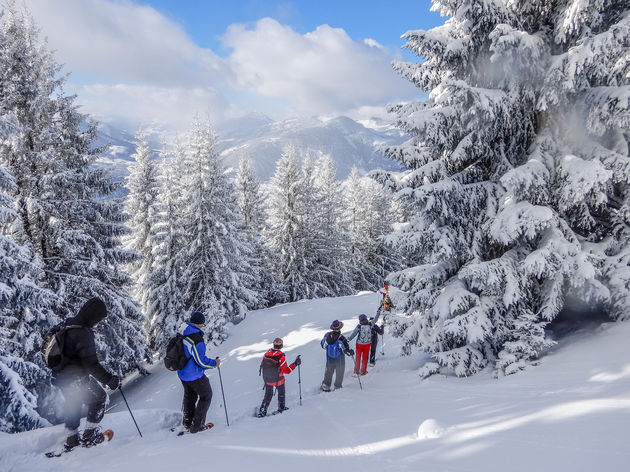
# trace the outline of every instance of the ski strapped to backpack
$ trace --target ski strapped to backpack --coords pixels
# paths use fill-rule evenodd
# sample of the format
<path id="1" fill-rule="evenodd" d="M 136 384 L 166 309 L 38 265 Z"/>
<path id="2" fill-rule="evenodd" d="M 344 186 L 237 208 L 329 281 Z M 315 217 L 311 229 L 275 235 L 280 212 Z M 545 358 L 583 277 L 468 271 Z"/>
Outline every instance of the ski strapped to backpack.
<path id="1" fill-rule="evenodd" d="M 179 333 L 168 341 L 166 353 L 164 360 L 164 364 L 167 369 L 173 371 L 182 370 L 187 364 L 190 358 L 186 355 L 183 343 L 184 339 L 188 339 L 189 341 L 194 343 L 189 337 L 185 337 Z"/>
<path id="2" fill-rule="evenodd" d="M 84 327 L 80 325 L 67 325 L 63 322 L 50 329 L 46 336 L 47 340 L 44 346 L 44 358 L 47 366 L 54 372 L 59 372 L 65 367 L 69 360 L 64 355 L 65 333 L 70 329 L 79 329 Z"/>

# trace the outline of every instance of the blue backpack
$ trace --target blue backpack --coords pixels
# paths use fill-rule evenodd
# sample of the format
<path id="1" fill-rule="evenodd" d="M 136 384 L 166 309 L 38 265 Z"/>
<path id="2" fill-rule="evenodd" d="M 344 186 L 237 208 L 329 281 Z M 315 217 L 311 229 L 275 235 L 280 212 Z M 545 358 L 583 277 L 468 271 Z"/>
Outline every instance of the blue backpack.
<path id="1" fill-rule="evenodd" d="M 326 349 L 327 355 L 330 358 L 339 358 L 342 354 L 343 351 L 339 340 L 338 339 L 335 343 L 327 345 Z"/>

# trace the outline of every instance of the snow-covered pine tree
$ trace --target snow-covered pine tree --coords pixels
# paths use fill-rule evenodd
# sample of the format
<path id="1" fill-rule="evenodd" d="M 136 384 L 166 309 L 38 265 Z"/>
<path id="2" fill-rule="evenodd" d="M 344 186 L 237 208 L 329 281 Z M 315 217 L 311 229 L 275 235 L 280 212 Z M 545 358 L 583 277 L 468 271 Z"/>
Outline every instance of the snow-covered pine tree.
<path id="1" fill-rule="evenodd" d="M 139 302 L 145 313 L 149 311 L 148 300 L 149 292 L 148 279 L 153 269 L 154 257 L 152 243 L 157 219 L 158 173 L 148 141 L 146 133 L 140 128 L 136 136 L 136 151 L 131 157 L 136 161 L 129 167 L 129 175 L 126 181 L 126 186 L 129 192 L 125 200 L 125 211 L 130 216 L 127 223 L 131 230 L 130 234 L 123 238 L 123 243 L 126 250 L 139 254 L 142 258 L 130 264 L 129 271 L 134 283 L 133 296 Z"/>
<path id="2" fill-rule="evenodd" d="M 391 205 L 392 196 L 376 181 L 367 177 L 361 177 L 357 168 L 353 167 L 350 174 L 343 185 L 344 209 L 343 220 L 350 243 L 348 264 L 351 268 L 354 287 L 358 290 L 376 290 L 383 286 L 385 275 L 400 267 L 394 249 L 388 247 L 385 242 L 385 236 L 392 230 L 392 224 L 395 220 Z"/>
<path id="3" fill-rule="evenodd" d="M 242 230 L 247 239 L 251 252 L 248 256 L 256 291 L 260 294 L 261 300 L 267 305 L 286 301 L 287 297 L 282 281 L 273 270 L 273 254 L 263 243 L 261 234 L 265 219 L 264 204 L 264 197 L 253 171 L 251 160 L 243 158 L 239 162 L 239 166 L 235 181 L 235 189 L 237 193 L 237 208 L 242 220 Z"/>
<path id="4" fill-rule="evenodd" d="M 185 244 L 177 258 L 184 270 L 186 309 L 205 312 L 207 334 L 211 340 L 218 342 L 224 338 L 224 326 L 227 321 L 243 319 L 249 307 L 260 306 L 260 295 L 252 289 L 255 285 L 245 254 L 250 252 L 246 239 L 239 229 L 239 217 L 237 213 L 234 187 L 227 178 L 216 149 L 216 137 L 209 122 L 202 123 L 197 117 L 194 122 L 189 145 L 190 164 L 187 168 L 184 197 L 186 205 L 182 213 L 182 227 L 186 239 Z"/>
<path id="5" fill-rule="evenodd" d="M 309 257 L 314 260 L 313 267 L 321 267 L 318 278 L 327 289 L 321 296 L 334 296 L 347 295 L 353 292 L 354 286 L 349 265 L 350 243 L 349 237 L 342 228 L 343 211 L 341 182 L 337 178 L 336 168 L 330 155 L 323 155 L 316 160 L 311 191 L 306 192 L 314 197 L 308 205 L 306 214 L 309 227 L 307 234 L 312 236 L 314 251 L 308 250 Z"/>
<path id="6" fill-rule="evenodd" d="M 41 288 L 38 283 L 42 276 L 41 264 L 29 249 L 17 245 L 11 238 L 13 221 L 17 218 L 14 202 L 10 195 L 16 191 L 14 178 L 0 166 L 0 432 L 14 432 L 32 429 L 49 423 L 38 412 L 38 396 L 43 393 L 49 382 L 49 374 L 40 363 L 31 362 L 39 360 L 36 348 L 41 342 L 40 333 L 32 329 L 33 325 L 54 317 L 49 308 L 54 302 L 53 294 Z M 0 141 L 4 142 L 9 130 L 3 124 L 4 120 L 0 117 Z"/>
<path id="7" fill-rule="evenodd" d="M 235 188 L 237 192 L 237 209 L 243 221 L 244 226 L 250 230 L 252 234 L 258 234 L 262 229 L 264 221 L 264 199 L 260 190 L 260 185 L 254 175 L 251 159 L 243 158 L 239 161 L 239 165 L 235 181 Z"/>
<path id="8" fill-rule="evenodd" d="M 289 301 L 293 301 L 314 296 L 314 288 L 308 283 L 307 276 L 309 268 L 306 261 L 305 249 L 305 217 L 304 188 L 303 177 L 299 167 L 294 146 L 287 146 L 276 165 L 276 170 L 269 183 L 268 205 L 268 215 L 263 234 L 265 244 L 270 248 L 274 255 L 275 270 L 281 277 L 288 293 Z"/>
<path id="9" fill-rule="evenodd" d="M 185 148 L 180 142 L 176 140 L 173 157 L 164 144 L 160 154 L 160 189 L 158 195 L 158 216 L 152 238 L 154 268 L 148 280 L 148 301 L 147 316 L 150 322 L 149 334 L 151 348 L 163 355 L 168 341 L 179 329 L 186 319 L 185 302 L 182 292 L 183 283 L 182 270 L 177 258 L 184 246 L 185 237 L 181 229 L 184 190 L 182 180 L 185 173 Z"/>
<path id="10" fill-rule="evenodd" d="M 104 171 L 92 168 L 92 164 L 102 150 L 95 147 L 96 125 L 78 112 L 74 96 L 65 95 L 63 89 L 64 78 L 56 78 L 60 69 L 52 55 L 38 39 L 38 32 L 28 11 L 17 12 L 10 2 L 0 29 L 3 46 L 0 54 L 0 113 L 15 116 L 14 124 L 0 149 L 0 164 L 14 177 L 16 188 L 14 196 L 18 215 L 13 236 L 16 243 L 34 252 L 43 264 L 42 286 L 52 291 L 60 302 L 53 307 L 57 316 L 63 317 L 76 310 L 91 296 L 100 296 L 108 306 L 109 316 L 99 327 L 97 345 L 108 367 L 124 374 L 149 355 L 142 325 L 144 317 L 125 289 L 131 279 L 120 267 L 138 257 L 120 248 L 120 237 L 128 231 L 122 211 L 122 202 L 109 196 L 118 188 Z M 31 321 L 24 329 L 36 333 L 39 340 L 54 319 Z M 33 344 L 32 350 L 37 352 L 41 346 Z"/>
<path id="11" fill-rule="evenodd" d="M 326 254 L 329 249 L 323 229 L 323 222 L 325 218 L 322 212 L 325 196 L 319 191 L 317 183 L 317 173 L 314 160 L 310 153 L 305 152 L 302 158 L 301 167 L 302 180 L 301 184 L 302 196 L 296 203 L 301 219 L 302 230 L 300 241 L 305 267 L 304 279 L 310 293 L 309 298 L 315 298 L 325 296 L 333 296 L 334 292 L 328 284 L 333 280 L 334 274 L 330 267 L 325 266 Z"/>
<path id="12" fill-rule="evenodd" d="M 630 8 L 626 2 L 587 2 L 582 0 L 528 1 L 435 0 L 433 8 L 449 18 L 442 27 L 405 33 L 406 48 L 425 59 L 423 63 L 396 63 L 396 70 L 430 94 L 426 102 L 393 106 L 398 125 L 412 136 L 408 142 L 385 150 L 409 170 L 401 175 L 381 176 L 415 212 L 390 238 L 395 245 L 407 253 L 413 267 L 391 275 L 391 281 L 409 293 L 404 308 L 414 317 L 405 334 L 408 348 L 416 343 L 432 354 L 436 362 L 424 367 L 423 374 L 444 370 L 470 376 L 494 361 L 501 372 L 516 372 L 539 355 L 547 344 L 544 327 L 563 308 L 565 296 L 577 297 L 588 303 L 603 303 L 615 320 L 629 314 L 629 160 Z"/>

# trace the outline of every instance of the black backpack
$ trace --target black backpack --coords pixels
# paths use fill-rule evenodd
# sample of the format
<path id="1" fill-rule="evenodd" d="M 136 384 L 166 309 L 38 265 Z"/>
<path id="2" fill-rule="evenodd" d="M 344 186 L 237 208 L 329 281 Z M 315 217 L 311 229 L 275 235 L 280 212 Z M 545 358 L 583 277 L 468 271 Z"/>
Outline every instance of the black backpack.
<path id="1" fill-rule="evenodd" d="M 83 326 L 77 325 L 66 325 L 64 321 L 50 329 L 45 337 L 44 347 L 43 351 L 44 357 L 47 367 L 56 373 L 60 372 L 67 364 L 69 360 L 64 354 L 65 333 L 70 329 L 76 329 L 83 328 Z"/>
<path id="2" fill-rule="evenodd" d="M 166 353 L 164 360 L 164 364 L 167 369 L 173 371 L 182 370 L 187 364 L 190 358 L 186 356 L 183 344 L 185 337 L 179 333 L 168 341 Z"/>
<path id="3" fill-rule="evenodd" d="M 280 381 L 280 360 L 282 356 L 274 356 L 272 357 L 264 355 L 263 360 L 262 359 L 259 370 L 259 376 L 262 372 L 262 376 L 265 383 L 274 383 Z"/>

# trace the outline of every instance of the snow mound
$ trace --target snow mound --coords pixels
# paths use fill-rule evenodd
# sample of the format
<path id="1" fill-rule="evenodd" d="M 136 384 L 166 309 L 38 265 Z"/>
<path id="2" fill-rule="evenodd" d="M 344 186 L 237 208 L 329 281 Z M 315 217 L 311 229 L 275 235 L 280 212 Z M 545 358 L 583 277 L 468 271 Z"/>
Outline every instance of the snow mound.
<path id="1" fill-rule="evenodd" d="M 444 432 L 445 428 L 437 420 L 433 419 L 428 419 L 423 421 L 419 427 L 417 433 L 418 439 L 432 439 L 439 438 Z"/>

